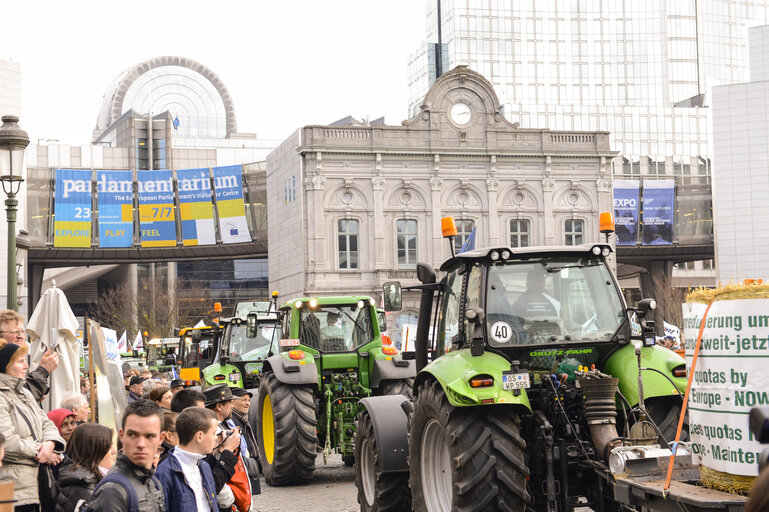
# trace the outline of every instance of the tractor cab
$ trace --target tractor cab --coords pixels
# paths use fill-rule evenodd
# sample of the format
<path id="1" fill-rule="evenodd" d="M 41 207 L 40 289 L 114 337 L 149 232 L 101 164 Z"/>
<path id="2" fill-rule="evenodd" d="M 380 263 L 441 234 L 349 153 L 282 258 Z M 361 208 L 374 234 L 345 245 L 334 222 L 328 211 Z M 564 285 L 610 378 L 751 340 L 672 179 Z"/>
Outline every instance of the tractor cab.
<path id="1" fill-rule="evenodd" d="M 219 341 L 221 337 L 221 330 L 216 326 L 202 326 L 198 327 L 183 328 L 179 331 L 180 345 L 179 356 L 180 366 L 179 377 L 185 380 L 199 381 L 201 369 L 211 365 L 218 351 Z"/>
<path id="2" fill-rule="evenodd" d="M 179 338 L 175 337 L 173 338 L 153 338 L 147 342 L 146 351 L 146 356 L 147 366 L 154 371 L 163 372 L 168 372 L 177 365 L 177 358 L 179 351 Z"/>

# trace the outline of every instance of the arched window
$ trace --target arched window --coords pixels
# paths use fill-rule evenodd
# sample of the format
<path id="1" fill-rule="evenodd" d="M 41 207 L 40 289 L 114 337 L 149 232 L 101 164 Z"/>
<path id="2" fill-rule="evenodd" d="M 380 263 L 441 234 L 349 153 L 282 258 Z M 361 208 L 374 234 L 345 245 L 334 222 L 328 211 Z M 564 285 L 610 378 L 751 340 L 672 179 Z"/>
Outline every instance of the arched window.
<path id="1" fill-rule="evenodd" d="M 398 268 L 415 268 L 417 261 L 417 245 L 418 241 L 417 220 L 411 220 L 403 219 L 397 221 L 397 244 Z"/>
<path id="2" fill-rule="evenodd" d="M 471 219 L 457 219 L 456 221 L 457 235 L 455 239 L 455 250 L 458 252 L 471 235 L 475 225 L 475 221 Z"/>
<path id="3" fill-rule="evenodd" d="M 584 243 L 584 221 L 580 219 L 567 219 L 565 222 L 565 244 L 569 246 L 574 246 Z"/>
<path id="4" fill-rule="evenodd" d="M 353 219 L 340 219 L 338 222 L 338 245 L 339 269 L 359 269 L 358 263 L 359 259 L 358 250 L 358 238 L 359 228 L 358 221 Z"/>
<path id="5" fill-rule="evenodd" d="M 509 224 L 510 228 L 510 246 L 514 248 L 519 247 L 528 247 L 530 244 L 529 233 L 530 235 L 529 221 L 526 219 L 512 219 Z"/>

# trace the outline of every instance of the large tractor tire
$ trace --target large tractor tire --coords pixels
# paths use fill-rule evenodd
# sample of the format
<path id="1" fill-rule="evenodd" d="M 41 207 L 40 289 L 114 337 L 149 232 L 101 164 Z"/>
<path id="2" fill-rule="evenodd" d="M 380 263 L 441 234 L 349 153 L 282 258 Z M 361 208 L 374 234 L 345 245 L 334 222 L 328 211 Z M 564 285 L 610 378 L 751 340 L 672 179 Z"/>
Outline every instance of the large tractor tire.
<path id="1" fill-rule="evenodd" d="M 312 391 L 310 386 L 283 384 L 271 372 L 262 379 L 258 394 L 258 404 L 259 418 L 257 434 L 262 470 L 267 483 L 274 486 L 302 483 L 311 479 L 315 467 L 316 449 L 316 414 Z"/>
<path id="2" fill-rule="evenodd" d="M 670 396 L 668 397 L 655 397 L 645 400 L 645 405 L 647 413 L 656 424 L 667 442 L 671 442 L 675 441 L 676 434 L 682 406 L 682 401 L 680 396 Z M 689 441 L 689 430 L 688 411 L 685 416 L 680 441 Z"/>
<path id="3" fill-rule="evenodd" d="M 418 392 L 410 425 L 409 450 L 410 477 L 414 509 L 423 512 L 523 512 L 529 499 L 526 487 L 529 471 L 524 462 L 525 442 L 519 434 L 519 417 L 510 406 L 452 407 L 437 381 L 429 381 L 422 386 Z"/>
<path id="4" fill-rule="evenodd" d="M 356 484 L 361 512 L 406 512 L 411 511 L 411 496 L 408 485 L 409 472 L 391 473 L 381 473 L 381 466 L 377 453 L 377 448 L 373 425 L 368 412 L 364 411 L 358 414 L 356 421 L 357 425 L 355 437 Z"/>
<path id="5" fill-rule="evenodd" d="M 394 380 L 389 380 L 381 382 L 380 386 L 376 389 L 374 394 L 378 396 L 394 395 L 401 394 L 412 400 L 413 396 L 413 390 L 414 378 L 406 378 L 408 379 Z"/>

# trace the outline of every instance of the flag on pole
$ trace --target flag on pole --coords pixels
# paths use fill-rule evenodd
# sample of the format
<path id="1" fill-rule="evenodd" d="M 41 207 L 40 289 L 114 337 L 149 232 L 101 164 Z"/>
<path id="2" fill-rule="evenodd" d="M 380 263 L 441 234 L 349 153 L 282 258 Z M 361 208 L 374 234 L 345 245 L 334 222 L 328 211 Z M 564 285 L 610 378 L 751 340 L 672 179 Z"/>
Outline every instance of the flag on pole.
<path id="1" fill-rule="evenodd" d="M 123 353 L 127 352 L 127 342 L 126 331 L 124 331 L 118 341 L 118 352 Z"/>
<path id="2" fill-rule="evenodd" d="M 133 350 L 137 350 L 143 348 L 143 340 L 142 338 L 141 331 L 138 331 L 135 339 L 132 346 Z"/>
<path id="3" fill-rule="evenodd" d="M 476 224 L 468 238 L 465 241 L 458 252 L 458 254 L 471 250 L 475 250 L 475 239 L 477 224 Z"/>

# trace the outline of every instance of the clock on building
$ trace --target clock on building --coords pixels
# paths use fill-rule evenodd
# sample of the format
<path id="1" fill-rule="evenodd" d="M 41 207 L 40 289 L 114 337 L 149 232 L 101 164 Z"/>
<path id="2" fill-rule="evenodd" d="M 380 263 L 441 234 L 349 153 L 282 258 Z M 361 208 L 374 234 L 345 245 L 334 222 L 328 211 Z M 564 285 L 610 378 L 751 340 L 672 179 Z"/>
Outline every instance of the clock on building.
<path id="1" fill-rule="evenodd" d="M 470 120 L 472 115 L 470 107 L 467 104 L 460 102 L 453 104 L 450 109 L 449 114 L 453 122 L 458 125 L 464 125 L 468 124 Z"/>

